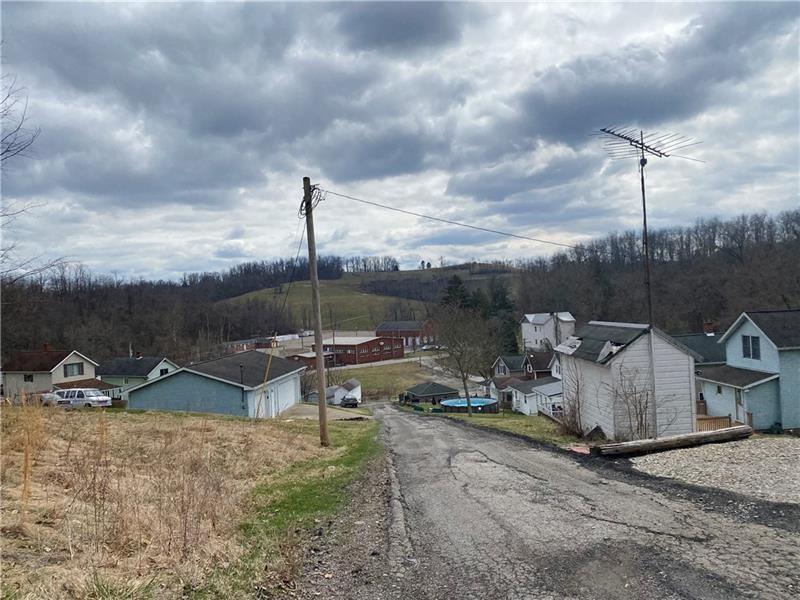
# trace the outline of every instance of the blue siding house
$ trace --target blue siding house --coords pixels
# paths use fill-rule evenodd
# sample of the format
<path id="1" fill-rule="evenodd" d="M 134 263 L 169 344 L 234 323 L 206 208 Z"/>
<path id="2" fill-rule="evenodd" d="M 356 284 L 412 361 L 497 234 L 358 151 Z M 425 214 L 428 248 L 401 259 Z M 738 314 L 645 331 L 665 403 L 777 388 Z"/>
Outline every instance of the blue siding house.
<path id="1" fill-rule="evenodd" d="M 134 409 L 213 413 L 254 418 L 272 418 L 301 401 L 300 376 L 305 367 L 294 361 L 290 361 L 254 350 L 231 355 L 181 368 L 161 377 L 147 381 L 128 390 L 128 407 Z"/>
<path id="2" fill-rule="evenodd" d="M 751 422 L 754 429 L 766 429 L 777 426 L 787 429 L 800 429 L 800 310 L 781 310 L 777 311 L 749 311 L 742 314 L 718 341 L 725 346 L 726 364 L 719 366 L 698 366 L 697 378 L 702 396 L 708 406 L 708 414 L 714 416 L 730 415 L 732 420 L 742 423 Z"/>

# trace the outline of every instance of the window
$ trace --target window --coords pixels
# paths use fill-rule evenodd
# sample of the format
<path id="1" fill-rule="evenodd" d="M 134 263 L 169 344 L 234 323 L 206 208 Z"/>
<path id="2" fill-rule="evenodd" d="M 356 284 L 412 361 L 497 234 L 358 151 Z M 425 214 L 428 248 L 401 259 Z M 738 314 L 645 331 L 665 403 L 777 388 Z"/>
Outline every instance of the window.
<path id="1" fill-rule="evenodd" d="M 718 385 L 717 385 L 716 389 L 716 393 L 719 395 L 723 394 L 722 393 L 722 386 Z"/>
<path id="2" fill-rule="evenodd" d="M 533 371 L 533 369 L 531 365 L 529 364 L 527 364 L 527 371 L 528 373 L 532 373 Z"/>
<path id="3" fill-rule="evenodd" d="M 64 365 L 64 377 L 70 377 L 79 376 L 84 374 L 84 368 L 83 363 L 72 363 Z"/>
<path id="4" fill-rule="evenodd" d="M 168 374 L 169 370 L 168 368 L 161 368 L 160 371 L 159 376 L 163 376 L 167 374 Z"/>
<path id="5" fill-rule="evenodd" d="M 755 360 L 760 360 L 760 340 L 759 336 L 750 336 L 742 335 L 742 353 L 744 358 L 751 358 Z"/>
<path id="6" fill-rule="evenodd" d="M 80 398 L 80 399 L 84 398 L 84 394 L 83 391 L 78 391 L 76 395 L 76 398 Z"/>
<path id="7" fill-rule="evenodd" d="M 32 383 L 34 380 L 34 375 L 32 374 L 24 374 L 24 382 Z"/>

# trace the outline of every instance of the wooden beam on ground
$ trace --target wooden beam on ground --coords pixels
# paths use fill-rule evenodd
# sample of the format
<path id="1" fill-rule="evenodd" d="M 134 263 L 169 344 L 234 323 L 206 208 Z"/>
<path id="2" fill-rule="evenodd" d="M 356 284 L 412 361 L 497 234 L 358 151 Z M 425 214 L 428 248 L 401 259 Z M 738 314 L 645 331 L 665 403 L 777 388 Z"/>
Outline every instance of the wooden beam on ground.
<path id="1" fill-rule="evenodd" d="M 643 454 L 678 448 L 743 439 L 752 435 L 753 429 L 746 424 L 717 430 L 670 436 L 654 439 L 648 439 L 608 444 L 592 447 L 591 452 L 593 456 L 621 456 L 635 454 Z"/>

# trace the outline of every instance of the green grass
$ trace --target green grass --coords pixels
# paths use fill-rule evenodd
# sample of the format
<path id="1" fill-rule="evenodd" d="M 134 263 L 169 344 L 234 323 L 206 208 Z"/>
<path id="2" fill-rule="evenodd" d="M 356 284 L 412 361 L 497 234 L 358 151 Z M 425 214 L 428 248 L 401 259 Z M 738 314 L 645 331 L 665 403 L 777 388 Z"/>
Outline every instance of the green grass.
<path id="1" fill-rule="evenodd" d="M 359 289 L 359 284 L 367 275 L 378 276 L 389 276 L 384 274 L 346 274 L 338 280 L 321 280 L 320 285 L 321 311 L 324 330 L 331 327 L 331 314 L 337 327 L 343 330 L 373 330 L 382 321 L 396 318 L 392 307 L 400 308 L 408 315 L 409 309 L 415 319 L 423 319 L 427 314 L 426 304 L 418 301 L 365 293 Z M 293 284 L 288 296 L 287 305 L 295 318 L 307 324 L 312 322 L 310 281 L 298 281 Z M 281 288 L 268 288 L 251 292 L 222 302 L 241 302 L 250 299 L 277 299 L 286 289 L 286 285 Z"/>
<path id="2" fill-rule="evenodd" d="M 395 400 L 398 394 L 418 383 L 434 378 L 429 369 L 422 367 L 415 361 L 386 365 L 364 367 L 345 371 L 348 377 L 354 377 L 361 382 L 364 396 L 370 398 L 388 397 Z"/>
<path id="3" fill-rule="evenodd" d="M 291 580 L 302 563 L 299 553 L 300 543 L 307 530 L 317 522 L 333 515 L 342 508 L 348 498 L 347 488 L 364 470 L 371 459 L 377 456 L 382 448 L 377 438 L 379 424 L 373 421 L 354 422 L 330 422 L 329 427 L 332 444 L 330 457 L 298 463 L 257 486 L 253 492 L 249 518 L 241 524 L 241 536 L 247 550 L 243 557 L 230 566 L 215 572 L 201 589 L 185 590 L 190 598 L 230 598 L 259 597 L 273 588 Z M 290 424 L 301 432 L 318 427 L 316 422 L 298 422 Z"/>

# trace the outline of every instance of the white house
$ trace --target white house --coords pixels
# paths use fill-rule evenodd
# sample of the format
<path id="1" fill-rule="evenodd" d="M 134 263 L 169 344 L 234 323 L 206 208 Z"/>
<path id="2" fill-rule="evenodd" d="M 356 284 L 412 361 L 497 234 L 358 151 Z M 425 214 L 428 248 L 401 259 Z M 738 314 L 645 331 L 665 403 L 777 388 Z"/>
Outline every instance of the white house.
<path id="1" fill-rule="evenodd" d="M 346 394 L 344 395 L 354 397 L 360 404 L 362 396 L 362 389 L 360 381 L 354 378 L 351 378 L 343 383 L 341 387 L 345 390 Z"/>
<path id="2" fill-rule="evenodd" d="M 99 382 L 95 377 L 95 368 L 99 364 L 75 350 L 53 350 L 48 344 L 41 351 L 25 351 L 15 353 L 3 367 L 3 393 L 7 398 L 18 399 L 24 394 L 47 391 L 57 387 L 98 387 Z"/>
<path id="3" fill-rule="evenodd" d="M 520 323 L 523 349 L 547 350 L 556 346 L 573 334 L 575 330 L 575 319 L 570 312 L 546 312 L 525 314 Z"/>
<path id="4" fill-rule="evenodd" d="M 592 321 L 556 348 L 560 360 L 563 385 L 564 418 L 586 433 L 599 428 L 607 438 L 621 440 L 651 437 L 653 432 L 653 396 L 656 409 L 656 428 L 659 436 L 687 433 L 696 431 L 695 360 L 699 356 L 666 334 L 645 324 L 619 323 Z M 654 370 L 651 370 L 650 349 L 651 338 Z"/>
<path id="5" fill-rule="evenodd" d="M 554 377 L 546 377 L 535 380 L 514 380 L 509 385 L 512 395 L 512 410 L 528 415 L 535 415 L 540 412 L 559 418 L 562 411 L 562 381 Z"/>

